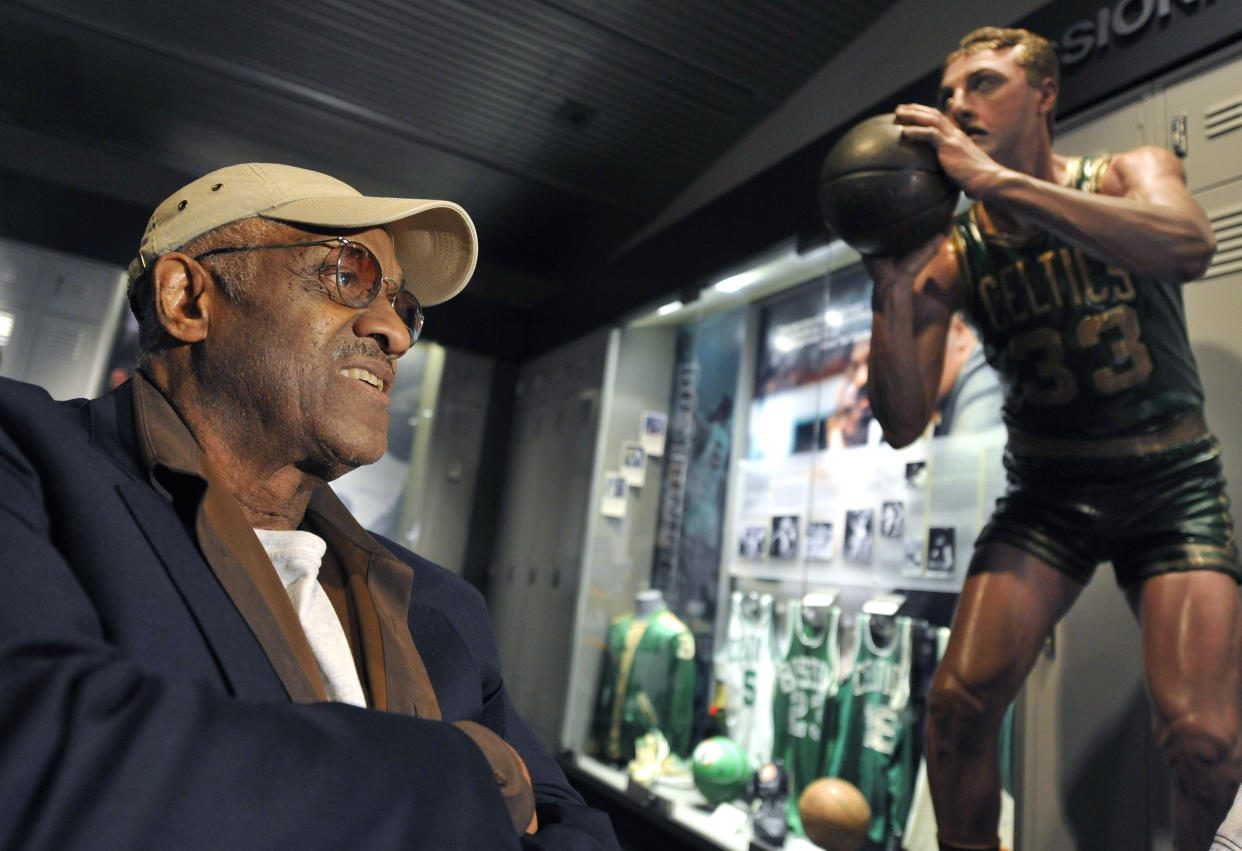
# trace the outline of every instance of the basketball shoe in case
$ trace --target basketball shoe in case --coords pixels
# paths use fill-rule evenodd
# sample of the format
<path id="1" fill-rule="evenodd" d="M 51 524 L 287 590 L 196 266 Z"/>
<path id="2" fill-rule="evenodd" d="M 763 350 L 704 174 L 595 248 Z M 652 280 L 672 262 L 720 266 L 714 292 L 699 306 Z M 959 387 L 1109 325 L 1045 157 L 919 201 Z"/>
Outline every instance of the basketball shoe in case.
<path id="1" fill-rule="evenodd" d="M 788 832 L 786 817 L 787 800 L 789 791 L 789 777 L 782 760 L 777 759 L 760 767 L 753 776 L 751 793 L 753 814 L 752 823 L 753 834 L 756 839 L 775 847 L 782 847 Z"/>

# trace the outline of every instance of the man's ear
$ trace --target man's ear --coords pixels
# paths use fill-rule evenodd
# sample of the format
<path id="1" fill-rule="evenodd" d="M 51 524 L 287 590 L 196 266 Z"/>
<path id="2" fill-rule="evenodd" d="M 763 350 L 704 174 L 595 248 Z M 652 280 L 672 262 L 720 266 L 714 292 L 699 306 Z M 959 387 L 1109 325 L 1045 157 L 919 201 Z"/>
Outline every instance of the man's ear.
<path id="1" fill-rule="evenodd" d="M 169 252 L 157 258 L 151 272 L 151 284 L 154 288 L 154 304 L 159 323 L 170 336 L 183 343 L 199 342 L 207 337 L 211 310 L 218 293 L 215 281 L 202 265 L 187 255 L 177 252 Z"/>
<path id="2" fill-rule="evenodd" d="M 1045 115 L 1055 109 L 1059 90 L 1057 82 L 1051 77 L 1045 77 L 1038 87 L 1039 97 L 1039 107 L 1041 116 Z"/>

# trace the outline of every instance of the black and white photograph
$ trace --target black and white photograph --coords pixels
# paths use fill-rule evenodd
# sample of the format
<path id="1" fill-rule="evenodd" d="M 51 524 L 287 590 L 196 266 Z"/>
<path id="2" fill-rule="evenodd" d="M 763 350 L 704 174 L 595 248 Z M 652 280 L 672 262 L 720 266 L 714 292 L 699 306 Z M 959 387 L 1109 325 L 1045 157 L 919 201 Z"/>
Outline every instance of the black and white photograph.
<path id="1" fill-rule="evenodd" d="M 843 553 L 846 560 L 862 564 L 871 564 L 873 548 L 874 509 L 858 509 L 846 511 L 846 523 L 844 532 Z"/>
<path id="2" fill-rule="evenodd" d="M 620 473 L 613 471 L 604 473 L 604 491 L 601 501 L 601 514 L 608 517 L 623 518 L 626 513 L 626 497 L 628 489 L 626 478 Z"/>
<path id="3" fill-rule="evenodd" d="M 771 525 L 772 531 L 770 555 L 773 559 L 788 560 L 796 557 L 798 549 L 799 525 L 799 517 L 794 515 L 781 515 L 772 517 Z"/>
<path id="4" fill-rule="evenodd" d="M 764 558 L 767 535 L 767 527 L 759 525 L 744 527 L 739 536 L 739 556 L 748 559 L 760 559 Z"/>
<path id="5" fill-rule="evenodd" d="M 914 488 L 921 488 L 926 485 L 927 477 L 927 465 L 926 461 L 912 461 L 905 464 L 905 479 L 908 486 Z"/>
<path id="6" fill-rule="evenodd" d="M 642 488 L 645 482 L 647 462 L 647 454 L 640 443 L 636 441 L 623 441 L 621 448 L 621 458 L 622 464 L 621 473 L 629 486 Z"/>
<path id="7" fill-rule="evenodd" d="M 881 509 L 880 535 L 887 538 L 901 538 L 904 532 L 905 506 L 902 501 L 883 501 Z"/>
<path id="8" fill-rule="evenodd" d="M 653 411 L 644 411 L 641 418 L 641 447 L 647 456 L 654 457 L 663 457 L 667 428 L 667 414 Z"/>
<path id="9" fill-rule="evenodd" d="M 833 524 L 829 522 L 808 522 L 807 527 L 807 534 L 806 557 L 809 561 L 827 562 L 832 560 L 834 556 L 834 547 Z"/>
<path id="10" fill-rule="evenodd" d="M 916 577 L 923 575 L 923 560 L 924 540 L 917 538 L 907 538 L 904 543 L 904 556 L 902 566 L 902 575 Z"/>
<path id="11" fill-rule="evenodd" d="M 951 527 L 931 527 L 928 533 L 927 573 L 932 576 L 947 577 L 953 574 L 955 566 L 955 529 Z"/>

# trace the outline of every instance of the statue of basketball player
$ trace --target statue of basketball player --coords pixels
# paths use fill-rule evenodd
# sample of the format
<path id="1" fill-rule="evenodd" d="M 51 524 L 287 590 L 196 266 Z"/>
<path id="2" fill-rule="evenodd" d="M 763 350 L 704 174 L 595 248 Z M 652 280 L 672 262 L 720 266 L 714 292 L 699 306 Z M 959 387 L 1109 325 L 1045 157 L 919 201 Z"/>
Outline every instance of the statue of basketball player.
<path id="1" fill-rule="evenodd" d="M 942 849 L 996 849 L 999 800 L 997 730 L 1046 638 L 1102 561 L 1110 561 L 1142 628 L 1144 658 L 1156 736 L 1171 771 L 1177 848 L 1207 849 L 1242 777 L 1239 742 L 1239 681 L 1242 670 L 1242 626 L 1237 589 L 1239 567 L 1216 442 L 1204 423 L 1202 387 L 1188 341 L 1180 286 L 1203 275 L 1216 249 L 1207 214 L 1189 193 L 1180 161 L 1168 151 L 1148 146 L 1100 158 L 1067 157 L 1052 151 L 1053 114 L 1060 82 L 1056 56 L 1046 40 L 1022 30 L 987 28 L 970 32 L 943 64 L 939 108 L 903 104 L 895 112 L 907 138 L 933 145 L 946 172 L 975 203 L 956 219 L 949 233 L 901 257 L 866 259 L 874 283 L 870 391 L 871 404 L 890 442 L 900 447 L 922 434 L 932 416 L 951 316 L 963 309 L 978 327 L 989 362 L 1003 375 L 1009 489 L 980 535 L 956 613 L 952 637 L 931 691 L 927 762 Z"/>

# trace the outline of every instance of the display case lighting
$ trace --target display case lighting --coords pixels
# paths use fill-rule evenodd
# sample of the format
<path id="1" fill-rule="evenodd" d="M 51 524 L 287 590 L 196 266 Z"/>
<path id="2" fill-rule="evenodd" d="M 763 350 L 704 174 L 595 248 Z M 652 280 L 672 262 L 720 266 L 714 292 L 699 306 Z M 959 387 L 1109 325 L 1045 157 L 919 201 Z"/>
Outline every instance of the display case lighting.
<path id="1" fill-rule="evenodd" d="M 793 351 L 795 347 L 794 340 L 787 335 L 778 333 L 774 335 L 771 340 L 772 348 L 778 352 L 784 354 Z"/>
<path id="2" fill-rule="evenodd" d="M 839 327 L 844 323 L 844 318 L 841 312 L 836 310 L 829 310 L 824 313 L 824 320 L 827 325 L 831 327 Z"/>
<path id="3" fill-rule="evenodd" d="M 837 590 L 825 590 L 827 591 L 812 592 L 805 595 L 802 601 L 803 606 L 814 608 L 827 608 L 833 604 L 838 596 Z"/>
<path id="4" fill-rule="evenodd" d="M 705 284 L 701 291 L 690 294 L 683 290 L 683 298 L 654 309 L 647 308 L 643 314 L 632 321 L 643 326 L 655 320 L 661 320 L 685 310 L 690 303 L 700 306 L 699 317 L 711 312 L 728 308 L 741 302 L 760 299 L 794 285 L 805 282 L 827 271 L 856 262 L 858 255 L 838 240 L 800 253 L 794 244 L 783 244 L 768 251 L 744 268 L 733 267 L 732 273 L 711 284 Z M 674 317 L 671 321 L 680 321 L 682 317 Z M 825 321 L 832 322 L 830 317 L 825 316 Z"/>
<path id="5" fill-rule="evenodd" d="M 749 270 L 723 279 L 712 285 L 715 291 L 725 294 L 735 293 L 759 281 L 762 276 L 756 270 Z"/>
<path id="6" fill-rule="evenodd" d="M 907 597 L 903 594 L 894 592 L 877 595 L 862 605 L 862 612 L 882 616 L 892 616 L 896 614 L 905 602 Z"/>

